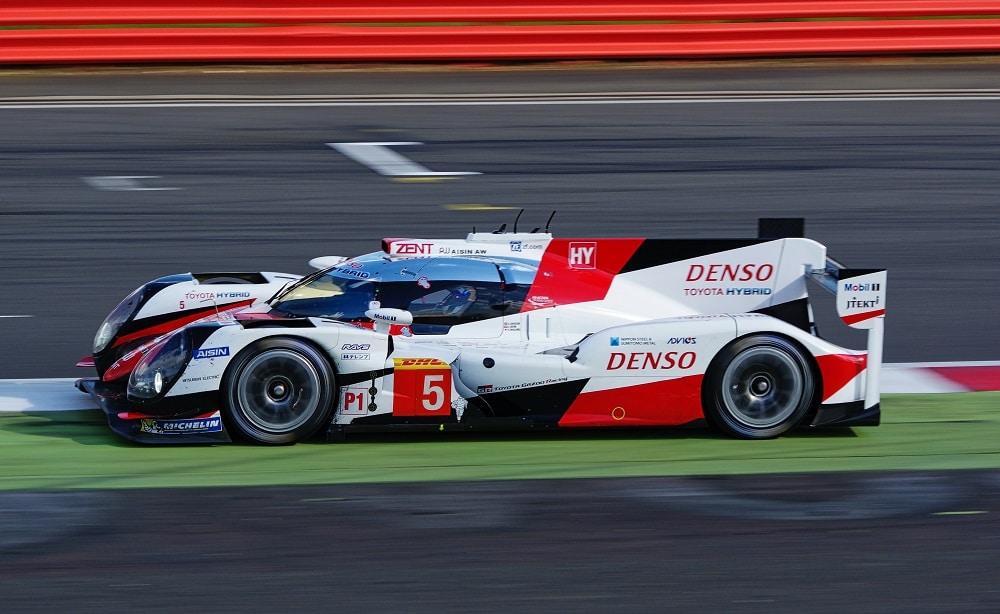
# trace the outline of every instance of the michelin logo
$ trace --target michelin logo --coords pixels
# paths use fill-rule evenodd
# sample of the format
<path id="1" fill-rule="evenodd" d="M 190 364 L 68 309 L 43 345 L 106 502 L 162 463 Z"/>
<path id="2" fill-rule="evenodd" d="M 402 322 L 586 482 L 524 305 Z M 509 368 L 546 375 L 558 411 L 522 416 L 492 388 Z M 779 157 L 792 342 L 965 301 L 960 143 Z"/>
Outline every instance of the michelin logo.
<path id="1" fill-rule="evenodd" d="M 221 418 L 217 417 L 175 420 L 165 420 L 143 419 L 140 424 L 140 430 L 145 433 L 166 435 L 175 434 L 221 432 L 222 428 Z"/>

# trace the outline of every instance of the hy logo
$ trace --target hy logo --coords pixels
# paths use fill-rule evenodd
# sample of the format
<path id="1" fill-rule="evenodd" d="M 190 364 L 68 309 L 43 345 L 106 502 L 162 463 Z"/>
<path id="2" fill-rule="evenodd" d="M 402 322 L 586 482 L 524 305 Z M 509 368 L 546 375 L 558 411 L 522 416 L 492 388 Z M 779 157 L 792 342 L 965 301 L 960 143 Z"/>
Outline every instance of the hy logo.
<path id="1" fill-rule="evenodd" d="M 569 245 L 569 267 L 576 269 L 596 269 L 596 242 L 571 242 Z"/>

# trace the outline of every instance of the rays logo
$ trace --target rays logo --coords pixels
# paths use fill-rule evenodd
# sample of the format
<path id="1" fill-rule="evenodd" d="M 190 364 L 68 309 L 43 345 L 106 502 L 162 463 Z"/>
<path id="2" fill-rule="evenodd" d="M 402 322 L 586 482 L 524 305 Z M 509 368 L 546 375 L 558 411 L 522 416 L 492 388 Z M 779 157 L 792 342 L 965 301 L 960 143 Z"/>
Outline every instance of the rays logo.
<path id="1" fill-rule="evenodd" d="M 344 343 L 341 349 L 347 351 L 366 351 L 370 349 L 370 344 L 366 344 Z"/>

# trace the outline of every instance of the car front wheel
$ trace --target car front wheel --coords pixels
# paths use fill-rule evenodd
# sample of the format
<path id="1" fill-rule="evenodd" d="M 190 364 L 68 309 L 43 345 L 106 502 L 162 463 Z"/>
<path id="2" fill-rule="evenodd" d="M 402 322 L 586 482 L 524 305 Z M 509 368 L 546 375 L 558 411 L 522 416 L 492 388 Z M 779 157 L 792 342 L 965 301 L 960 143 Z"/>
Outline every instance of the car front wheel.
<path id="1" fill-rule="evenodd" d="M 234 358 L 224 377 L 222 391 L 228 426 L 244 439 L 263 444 L 288 444 L 308 438 L 329 422 L 336 393 L 335 373 L 328 359 L 318 350 L 304 341 L 285 338 L 262 339 L 249 346 Z"/>

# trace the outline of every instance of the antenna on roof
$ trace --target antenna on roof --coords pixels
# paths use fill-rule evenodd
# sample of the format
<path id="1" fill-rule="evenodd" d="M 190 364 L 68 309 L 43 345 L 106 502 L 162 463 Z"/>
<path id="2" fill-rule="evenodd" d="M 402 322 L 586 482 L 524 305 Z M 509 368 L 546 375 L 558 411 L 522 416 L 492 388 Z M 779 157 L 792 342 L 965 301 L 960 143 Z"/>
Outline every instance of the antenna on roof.
<path id="1" fill-rule="evenodd" d="M 493 234 L 503 234 L 505 231 L 507 225 L 504 222 L 498 229 L 493 232 Z"/>
<path id="2" fill-rule="evenodd" d="M 518 221 L 520 217 L 523 214 L 524 210 L 522 207 L 514 220 L 513 231 L 516 235 L 517 232 L 517 227 Z"/>
<path id="3" fill-rule="evenodd" d="M 554 209 L 547 221 L 545 228 L 545 232 L 548 233 L 550 224 L 556 213 Z"/>

